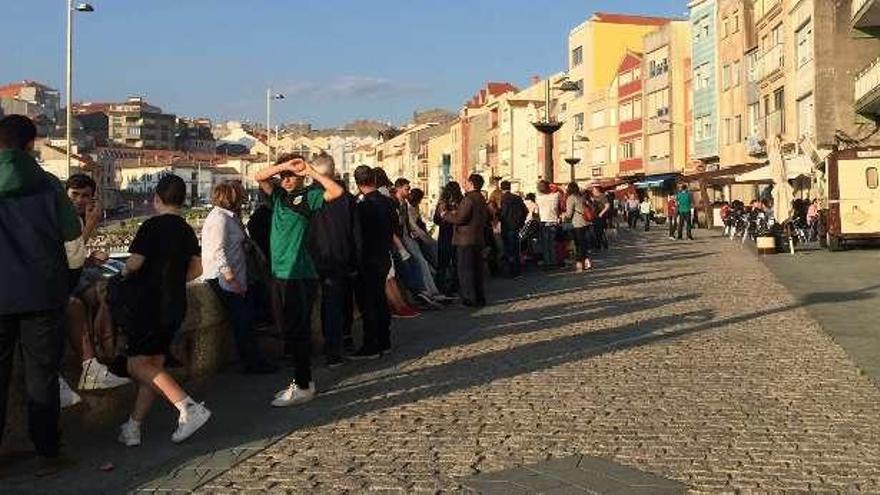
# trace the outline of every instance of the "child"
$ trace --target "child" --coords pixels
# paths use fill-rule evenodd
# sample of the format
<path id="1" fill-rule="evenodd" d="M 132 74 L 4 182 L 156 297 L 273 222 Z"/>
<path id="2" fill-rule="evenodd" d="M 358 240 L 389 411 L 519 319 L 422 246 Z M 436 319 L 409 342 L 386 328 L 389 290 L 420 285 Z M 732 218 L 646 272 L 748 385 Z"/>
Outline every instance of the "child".
<path id="1" fill-rule="evenodd" d="M 126 446 L 136 446 L 141 444 L 141 424 L 158 392 L 180 411 L 177 428 L 171 438 L 176 444 L 187 439 L 209 420 L 211 412 L 201 404 L 194 401 L 164 369 L 165 356 L 168 352 L 174 335 L 182 323 L 187 310 L 186 283 L 199 277 L 202 273 L 199 244 L 193 230 L 179 214 L 186 196 L 186 185 L 180 177 L 166 174 L 158 183 L 153 201 L 157 215 L 143 223 L 130 246 L 131 255 L 122 274 L 131 285 L 132 299 L 132 319 L 126 326 L 128 338 L 127 349 L 129 374 L 139 387 L 134 409 L 128 421 L 121 426 L 118 440 Z"/>

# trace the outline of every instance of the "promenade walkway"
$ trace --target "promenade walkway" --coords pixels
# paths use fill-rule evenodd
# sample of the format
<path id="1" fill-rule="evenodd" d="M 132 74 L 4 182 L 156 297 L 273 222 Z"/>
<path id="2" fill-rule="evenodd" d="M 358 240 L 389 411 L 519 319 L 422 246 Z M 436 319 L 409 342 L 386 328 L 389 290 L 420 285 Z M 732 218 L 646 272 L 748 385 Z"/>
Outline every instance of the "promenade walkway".
<path id="1" fill-rule="evenodd" d="M 563 272 L 534 273 L 517 282 L 495 281 L 490 285 L 491 306 L 477 311 L 460 309 L 428 314 L 416 320 L 395 323 L 398 350 L 388 359 L 318 374 L 320 397 L 305 407 L 271 410 L 267 400 L 287 377 L 257 378 L 222 375 L 203 385 L 201 394 L 215 412 L 217 420 L 181 448 L 170 445 L 170 413 L 150 418 L 143 448 L 129 451 L 113 443 L 114 430 L 90 433 L 87 445 L 75 434 L 67 447 L 82 457 L 78 468 L 51 480 L 13 478 L 0 482 L 0 492 L 49 491 L 192 490 L 221 493 L 248 490 L 318 492 L 477 490 L 582 492 L 644 476 L 665 489 L 712 493 L 723 491 L 880 491 L 880 391 L 809 313 L 810 296 L 793 297 L 749 249 L 705 234 L 695 242 L 674 242 L 655 232 L 623 234 L 611 253 L 597 259 L 597 268 L 586 275 Z M 604 465 L 608 479 L 594 485 L 578 471 L 581 462 L 600 475 Z M 579 460 L 562 470 L 572 475 L 546 479 L 572 457 Z M 854 287 L 833 295 L 842 300 L 864 293 Z M 97 470 L 104 460 L 113 460 L 116 469 L 108 473 Z"/>

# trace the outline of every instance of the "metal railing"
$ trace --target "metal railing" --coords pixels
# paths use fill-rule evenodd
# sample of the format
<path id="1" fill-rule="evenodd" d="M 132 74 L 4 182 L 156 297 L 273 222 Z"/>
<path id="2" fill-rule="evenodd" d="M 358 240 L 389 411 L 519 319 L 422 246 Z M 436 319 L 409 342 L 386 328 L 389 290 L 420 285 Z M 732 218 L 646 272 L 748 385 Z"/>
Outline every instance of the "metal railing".
<path id="1" fill-rule="evenodd" d="M 868 67 L 856 76 L 855 83 L 855 101 L 857 102 L 874 90 L 880 86 L 880 56 L 869 65 Z"/>

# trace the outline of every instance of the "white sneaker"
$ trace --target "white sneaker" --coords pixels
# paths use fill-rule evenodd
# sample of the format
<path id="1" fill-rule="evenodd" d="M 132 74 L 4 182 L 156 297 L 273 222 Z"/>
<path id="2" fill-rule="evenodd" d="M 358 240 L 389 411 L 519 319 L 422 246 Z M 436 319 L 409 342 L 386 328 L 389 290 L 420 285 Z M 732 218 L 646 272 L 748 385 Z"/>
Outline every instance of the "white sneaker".
<path id="1" fill-rule="evenodd" d="M 128 447 L 133 447 L 141 445 L 141 432 L 140 428 L 134 425 L 129 421 L 127 421 L 120 426 L 120 431 L 117 439 L 119 442 Z"/>
<path id="2" fill-rule="evenodd" d="M 290 383 L 292 384 L 287 387 L 276 392 L 273 397 L 276 399 L 283 397 L 287 394 L 289 389 L 293 384 L 293 382 Z M 314 391 L 316 390 L 315 384 L 314 380 L 309 382 L 310 389 Z"/>
<path id="3" fill-rule="evenodd" d="M 82 401 L 81 397 L 71 389 L 64 378 L 59 377 L 59 392 L 60 406 L 62 409 L 76 405 Z"/>
<path id="4" fill-rule="evenodd" d="M 110 372 L 108 368 L 96 359 L 93 358 L 83 363 L 82 373 L 77 387 L 81 390 L 100 390 L 116 388 L 130 383 L 130 379 L 117 376 Z"/>
<path id="5" fill-rule="evenodd" d="M 178 422 L 178 426 L 172 437 L 173 443 L 180 443 L 187 439 L 203 426 L 210 418 L 212 413 L 201 403 L 189 405 L 185 413 L 181 413 Z"/>
<path id="6" fill-rule="evenodd" d="M 314 387 L 310 383 L 310 388 L 306 389 L 300 389 L 293 381 L 280 397 L 275 398 L 270 404 L 274 407 L 286 407 L 307 402 L 313 399 L 316 394 Z"/>

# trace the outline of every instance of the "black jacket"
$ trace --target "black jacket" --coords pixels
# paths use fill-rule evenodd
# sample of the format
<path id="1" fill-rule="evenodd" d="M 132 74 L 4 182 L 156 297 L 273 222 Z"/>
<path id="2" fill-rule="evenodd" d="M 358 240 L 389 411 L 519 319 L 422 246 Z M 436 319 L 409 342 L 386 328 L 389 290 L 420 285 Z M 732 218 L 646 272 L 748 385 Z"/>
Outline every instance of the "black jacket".
<path id="1" fill-rule="evenodd" d="M 355 199 L 348 191 L 340 197 L 333 201 L 325 203 L 323 207 L 315 213 L 311 220 L 309 228 L 309 251 L 316 270 L 321 278 L 348 276 L 356 272 L 361 244 L 361 236 L 359 224 L 355 211 Z"/>
<path id="2" fill-rule="evenodd" d="M 528 211 L 521 197 L 513 194 L 509 192 L 505 192 L 502 197 L 499 215 L 502 230 L 507 231 L 514 231 L 518 232 L 524 225 L 528 215 Z"/>

